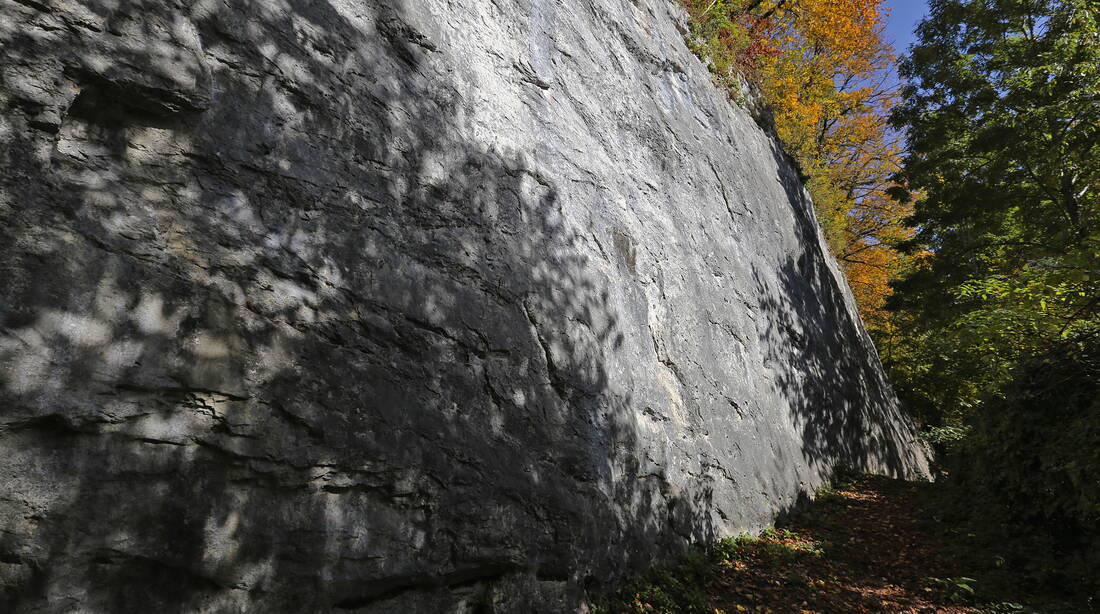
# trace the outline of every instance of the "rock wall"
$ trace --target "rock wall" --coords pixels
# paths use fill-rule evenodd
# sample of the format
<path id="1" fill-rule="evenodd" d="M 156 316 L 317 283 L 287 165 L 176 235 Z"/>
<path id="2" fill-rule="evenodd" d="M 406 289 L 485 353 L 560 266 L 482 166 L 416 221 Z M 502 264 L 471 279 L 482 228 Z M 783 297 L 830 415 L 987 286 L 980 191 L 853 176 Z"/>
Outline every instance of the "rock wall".
<path id="1" fill-rule="evenodd" d="M 819 485 L 839 463 L 908 477 L 926 473 L 926 461 L 892 395 L 836 265 L 826 254 L 804 188 L 772 138 L 710 83 L 708 72 L 684 45 L 685 16 L 674 0 L 0 0 L 0 552 L 0 609 L 11 612 L 570 612 L 626 571 L 674 554 L 689 543 L 760 528 Z"/>

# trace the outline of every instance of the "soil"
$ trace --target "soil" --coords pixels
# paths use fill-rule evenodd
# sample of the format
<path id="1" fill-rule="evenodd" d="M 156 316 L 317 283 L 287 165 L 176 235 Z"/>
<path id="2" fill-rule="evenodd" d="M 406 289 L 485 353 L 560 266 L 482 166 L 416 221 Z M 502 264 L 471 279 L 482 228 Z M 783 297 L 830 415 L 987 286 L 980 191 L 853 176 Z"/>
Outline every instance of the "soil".
<path id="1" fill-rule="evenodd" d="M 932 520 L 926 490 L 931 486 L 877 477 L 861 477 L 836 490 L 826 490 L 806 509 L 757 540 L 744 540 L 741 552 L 723 563 L 706 589 L 717 612 L 727 614 L 742 612 L 779 614 L 918 613 L 937 614 L 1035 612 L 1005 599 L 991 602 L 957 556 L 958 542 L 967 538 L 942 529 Z"/>

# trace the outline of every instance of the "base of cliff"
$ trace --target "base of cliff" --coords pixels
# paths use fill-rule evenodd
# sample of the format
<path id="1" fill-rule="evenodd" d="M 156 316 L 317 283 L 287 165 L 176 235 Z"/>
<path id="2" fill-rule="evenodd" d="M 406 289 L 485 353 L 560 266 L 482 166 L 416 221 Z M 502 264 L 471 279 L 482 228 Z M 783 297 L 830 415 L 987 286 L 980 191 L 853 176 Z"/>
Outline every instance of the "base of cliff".
<path id="1" fill-rule="evenodd" d="M 596 609 L 600 614 L 671 613 L 847 614 L 854 613 L 941 614 L 1062 613 L 1095 611 L 1088 603 L 1065 596 L 1073 587 L 1063 587 L 1058 595 L 1005 562 L 994 544 L 988 543 L 970 527 L 947 520 L 938 508 L 937 485 L 864 475 L 832 489 L 822 489 L 814 502 L 758 537 L 745 536 L 717 543 L 709 552 L 688 556 L 676 565 L 653 569 L 620 591 L 613 603 Z"/>

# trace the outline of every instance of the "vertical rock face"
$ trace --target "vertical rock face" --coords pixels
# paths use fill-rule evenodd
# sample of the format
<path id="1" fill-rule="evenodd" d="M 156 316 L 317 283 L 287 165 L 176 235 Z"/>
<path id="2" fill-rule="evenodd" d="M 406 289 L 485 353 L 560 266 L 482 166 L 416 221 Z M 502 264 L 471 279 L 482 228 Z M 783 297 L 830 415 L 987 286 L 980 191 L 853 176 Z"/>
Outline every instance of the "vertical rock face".
<path id="1" fill-rule="evenodd" d="M 771 138 L 718 90 L 683 43 L 684 15 L 673 0 L 0 0 L 0 605 L 9 612 L 569 612 L 623 572 L 671 555 L 689 543 L 761 527 L 820 484 L 839 463 L 908 477 L 926 472 L 925 459 L 897 405 L 834 262 L 826 254 L 803 188 Z"/>

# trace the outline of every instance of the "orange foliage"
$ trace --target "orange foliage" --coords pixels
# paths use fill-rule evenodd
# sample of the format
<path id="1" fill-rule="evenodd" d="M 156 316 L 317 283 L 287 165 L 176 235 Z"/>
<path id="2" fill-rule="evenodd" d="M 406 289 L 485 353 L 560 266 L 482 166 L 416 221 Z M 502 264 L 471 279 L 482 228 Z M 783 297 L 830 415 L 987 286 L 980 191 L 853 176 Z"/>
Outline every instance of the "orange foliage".
<path id="1" fill-rule="evenodd" d="M 721 82 L 734 86 L 737 73 L 759 85 L 772 110 L 778 135 L 809 178 L 808 186 L 829 245 L 845 270 L 866 324 L 875 331 L 890 328 L 884 306 L 890 292 L 888 282 L 907 262 L 890 244 L 911 236 L 902 221 L 912 210 L 885 195 L 902 156 L 900 138 L 887 126 L 886 117 L 899 96 L 891 72 L 896 57 L 883 38 L 885 11 L 882 0 L 683 0 L 693 20 L 693 47 L 710 61 Z"/>
<path id="2" fill-rule="evenodd" d="M 887 126 L 886 117 L 899 96 L 890 74 L 896 57 L 883 36 L 885 13 L 881 0 L 751 0 L 739 2 L 740 9 L 756 20 L 752 32 L 769 40 L 755 48 L 769 50 L 754 56 L 751 73 L 771 105 L 779 137 L 810 178 L 808 186 L 831 248 L 844 267 L 865 321 L 870 328 L 884 330 L 889 326 L 884 306 L 890 292 L 888 280 L 904 266 L 903 257 L 889 245 L 895 241 L 908 238 L 910 232 L 901 222 L 912 211 L 885 195 L 902 156 L 900 138 Z"/>

